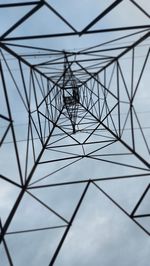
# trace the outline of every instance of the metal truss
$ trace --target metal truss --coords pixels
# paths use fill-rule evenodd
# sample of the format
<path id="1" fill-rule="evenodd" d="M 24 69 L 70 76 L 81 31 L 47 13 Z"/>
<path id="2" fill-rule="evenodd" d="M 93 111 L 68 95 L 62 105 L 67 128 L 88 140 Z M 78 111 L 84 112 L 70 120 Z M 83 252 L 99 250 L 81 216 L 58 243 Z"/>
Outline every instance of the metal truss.
<path id="1" fill-rule="evenodd" d="M 150 217 L 150 212 L 138 212 L 149 192 L 150 148 L 149 126 L 146 118 L 141 117 L 144 104 L 137 96 L 148 92 L 148 70 L 150 61 L 149 32 L 150 27 L 148 23 L 108 28 L 99 26 L 103 18 L 110 15 L 126 1 L 120 0 L 114 1 L 103 10 L 89 24 L 79 31 L 51 5 L 50 1 L 38 1 L 18 1 L 0 4 L 0 11 L 6 13 L 9 9 L 13 15 L 19 7 L 26 11 L 12 25 L 1 33 L 0 44 L 0 80 L 1 88 L 0 95 L 1 99 L 0 116 L 1 125 L 0 130 L 1 159 L 3 163 L 0 176 L 2 184 L 8 184 L 15 193 L 6 217 L 1 210 L 0 229 L 0 240 L 8 265 L 16 265 L 13 253 L 9 247 L 9 242 L 11 237 L 26 235 L 33 239 L 36 234 L 44 232 L 61 231 L 61 236 L 56 238 L 57 242 L 51 254 L 47 254 L 49 258 L 48 265 L 53 265 L 76 218 L 89 189 L 93 187 L 106 197 L 149 236 L 150 232 L 142 222 L 146 217 Z M 101 186 L 101 182 L 114 182 L 134 179 L 136 183 L 140 178 L 147 182 L 144 190 L 130 211 L 124 207 Z M 66 27 L 66 31 L 35 34 L 22 33 L 19 29 L 27 22 L 30 28 L 30 19 L 43 9 L 52 14 Z M 61 39 L 80 38 L 98 38 L 102 40 L 86 48 L 76 50 L 51 48 L 51 39 L 59 43 Z M 65 215 L 67 207 L 59 202 L 59 196 L 64 193 L 66 186 L 77 192 L 77 200 L 75 206 L 68 207 L 68 219 Z M 150 17 L 146 9 L 136 1 L 129 0 L 130 5 L 142 15 L 147 21 Z M 84 169 L 89 164 L 94 166 L 95 162 L 98 168 L 96 177 Z M 116 170 L 116 174 L 103 175 L 103 165 L 109 169 L 109 164 Z M 66 201 L 71 201 L 75 196 L 70 194 Z M 139 51 L 142 51 L 142 58 L 139 64 Z M 40 27 L 40 21 L 37 21 L 37 27 Z M 24 215 L 29 210 L 28 217 Z M 57 201 L 61 209 L 57 208 Z M 103 34 L 108 35 L 106 40 Z M 44 218 L 47 222 L 43 225 Z M 76 49 L 76 43 L 72 44 Z M 48 240 L 51 241 L 51 233 Z"/>

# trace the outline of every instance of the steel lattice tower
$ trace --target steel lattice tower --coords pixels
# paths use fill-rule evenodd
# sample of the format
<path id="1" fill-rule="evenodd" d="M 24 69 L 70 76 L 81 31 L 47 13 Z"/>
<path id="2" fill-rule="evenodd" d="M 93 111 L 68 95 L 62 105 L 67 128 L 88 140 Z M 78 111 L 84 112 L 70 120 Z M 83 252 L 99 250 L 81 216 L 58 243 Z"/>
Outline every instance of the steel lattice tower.
<path id="1" fill-rule="evenodd" d="M 18 265 L 17 257 L 24 253 L 28 257 L 24 247 L 35 239 L 37 253 L 30 251 L 30 256 L 38 259 L 31 265 L 39 265 L 38 254 L 44 244 L 44 239 L 49 242 L 43 255 L 49 265 L 54 265 L 58 255 L 91 189 L 104 196 L 111 202 L 131 220 L 135 223 L 135 227 L 142 229 L 144 234 L 150 235 L 150 229 L 145 221 L 150 215 L 148 208 L 142 212 L 142 204 L 146 201 L 149 194 L 150 157 L 149 112 L 143 110 L 149 104 L 142 99 L 148 99 L 150 82 L 148 70 L 149 66 L 150 49 L 148 43 L 150 35 L 149 15 L 144 5 L 137 1 L 129 0 L 128 4 L 143 18 L 143 22 L 130 24 L 117 27 L 104 27 L 101 23 L 105 17 L 109 17 L 116 10 L 121 10 L 121 5 L 125 5 L 126 0 L 117 0 L 105 5 L 95 18 L 79 31 L 62 15 L 60 11 L 54 8 L 48 0 L 37 0 L 35 1 L 8 1 L 0 4 L 0 12 L 10 19 L 10 23 L 2 23 L 0 46 L 0 96 L 1 102 L 0 111 L 1 179 L 1 192 L 8 186 L 8 207 L 4 201 L 0 210 L 0 237 L 2 261 L 6 261 L 8 265 Z M 109 191 L 104 189 L 104 184 L 122 182 L 122 192 L 130 190 L 130 183 L 134 180 L 134 188 L 140 179 L 144 184 L 135 199 L 133 194 L 134 203 L 129 206 L 116 199 Z M 53 24 L 53 16 L 58 19 L 63 26 L 61 32 L 54 23 L 50 32 L 48 23 L 46 31 L 42 27 L 42 21 L 51 19 Z M 25 242 L 18 253 L 12 250 L 17 240 Z M 85 49 L 78 48 L 77 40 L 84 41 Z M 65 40 L 70 41 L 70 49 L 65 48 Z M 62 42 L 62 49 L 57 49 L 57 45 Z M 44 260 L 42 265 L 47 265 Z M 95 42 L 91 45 L 91 40 Z"/>

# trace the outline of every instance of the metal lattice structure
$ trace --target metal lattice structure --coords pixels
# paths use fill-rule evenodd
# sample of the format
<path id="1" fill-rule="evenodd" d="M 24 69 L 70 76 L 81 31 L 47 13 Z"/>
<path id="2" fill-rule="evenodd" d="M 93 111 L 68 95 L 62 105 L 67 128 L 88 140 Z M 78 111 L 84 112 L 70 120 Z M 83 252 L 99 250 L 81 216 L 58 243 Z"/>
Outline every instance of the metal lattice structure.
<path id="1" fill-rule="evenodd" d="M 150 229 L 145 221 L 150 215 L 148 208 L 142 212 L 142 205 L 149 194 L 150 147 L 149 112 L 149 66 L 150 50 L 149 46 L 150 28 L 149 21 L 150 15 L 144 3 L 140 5 L 140 1 L 126 0 L 105 1 L 96 17 L 90 21 L 87 14 L 88 24 L 79 30 L 57 9 L 51 1 L 39 0 L 35 1 L 8 1 L 0 4 L 0 11 L 3 15 L 0 45 L 0 95 L 1 103 L 0 108 L 1 180 L 1 188 L 3 192 L 7 185 L 11 195 L 8 206 L 2 203 L 0 225 L 1 229 L 0 238 L 2 250 L 2 261 L 5 260 L 8 265 L 20 265 L 17 259 L 17 254 L 10 247 L 15 245 L 17 238 L 22 236 L 39 243 L 38 254 L 45 238 L 51 244 L 46 249 L 48 259 L 42 263 L 37 260 L 32 265 L 54 265 L 58 255 L 76 219 L 88 192 L 91 188 L 105 196 L 142 230 L 144 234 L 150 235 Z M 127 207 L 105 190 L 103 184 L 113 184 L 110 182 L 129 182 L 134 179 L 134 188 L 139 179 L 145 182 L 131 206 Z M 104 19 L 113 16 L 113 12 L 122 14 L 122 9 L 126 14 L 126 3 L 139 15 L 141 19 L 127 18 L 124 25 L 119 24 L 119 18 L 115 17 L 120 27 L 114 25 L 108 27 Z M 121 189 L 130 190 L 130 182 Z M 9 24 L 5 23 L 7 17 L 11 19 Z M 50 30 L 48 23 L 49 19 L 52 26 Z M 59 23 L 63 26 L 59 30 Z M 69 43 L 65 47 L 66 39 Z M 32 253 L 32 257 L 38 256 Z M 79 47 L 84 45 L 84 49 Z M 57 236 L 53 235 L 56 231 Z"/>

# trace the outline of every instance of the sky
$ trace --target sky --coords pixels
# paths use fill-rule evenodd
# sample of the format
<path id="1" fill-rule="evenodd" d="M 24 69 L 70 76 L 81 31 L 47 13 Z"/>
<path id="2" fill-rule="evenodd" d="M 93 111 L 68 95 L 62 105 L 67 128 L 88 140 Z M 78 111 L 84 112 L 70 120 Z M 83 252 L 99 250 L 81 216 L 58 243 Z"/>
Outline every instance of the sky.
<path id="1" fill-rule="evenodd" d="M 114 125 L 109 117 L 109 121 L 104 120 L 104 126 L 98 124 L 96 120 L 97 116 L 98 103 L 95 103 L 96 110 L 91 109 L 96 118 L 86 115 L 83 121 L 91 119 L 91 124 L 85 131 L 79 123 L 78 132 L 70 137 L 66 135 L 72 128 L 65 112 L 61 116 L 42 156 L 39 164 L 32 177 L 28 191 L 24 196 L 8 229 L 8 233 L 5 238 L 14 266 L 26 265 L 33 266 L 37 265 L 47 266 L 66 229 L 66 221 L 70 220 L 81 196 L 86 186 L 86 182 L 72 185 L 67 184 L 38 189 L 38 185 L 42 186 L 82 180 L 95 179 L 95 183 L 90 183 L 88 189 L 54 265 L 58 266 L 91 265 L 97 266 L 102 265 L 129 266 L 133 265 L 142 266 L 148 266 L 150 258 L 149 250 L 150 246 L 150 239 L 148 235 L 110 200 L 102 191 L 106 193 L 128 213 L 131 213 L 139 198 L 149 184 L 149 176 L 143 176 L 150 171 L 136 155 L 120 155 L 128 152 L 125 146 L 117 142 L 93 153 L 93 150 L 102 148 L 104 144 L 97 144 L 98 141 L 113 142 L 115 138 L 105 128 L 109 128 L 114 132 Z M 37 121 L 40 114 L 41 125 L 45 121 L 44 112 L 46 117 L 45 137 L 53 127 L 53 123 L 48 121 L 48 117 L 54 121 L 59 113 L 56 109 L 58 103 L 54 100 L 50 101 L 57 92 L 57 86 L 53 88 L 53 82 L 48 82 L 37 73 L 33 73 L 32 80 L 35 84 L 36 92 L 30 78 L 30 68 L 26 64 L 20 63 L 24 74 L 24 84 L 21 79 L 18 61 L 8 52 L 2 48 L 1 59 L 11 110 L 21 167 L 24 177 L 26 167 L 25 162 L 27 145 L 28 117 L 26 110 L 27 102 L 23 84 L 27 87 L 28 97 L 31 101 L 32 118 L 37 127 L 32 126 L 34 141 L 35 155 L 36 159 L 41 150 L 40 133 L 40 128 Z M 7 47 L 17 53 L 26 54 L 35 52 L 34 49 L 13 47 L 12 44 L 31 45 L 59 51 L 57 55 L 53 53 L 41 59 L 36 55 L 33 59 L 27 56 L 23 58 L 36 65 L 36 69 L 52 78 L 55 72 L 63 72 L 63 68 L 56 64 L 52 69 L 49 60 L 57 59 L 64 50 L 71 51 L 85 50 L 92 46 L 96 46 L 115 38 L 123 36 L 125 32 L 113 33 L 105 33 L 73 37 L 36 39 L 30 40 L 13 40 L 13 38 L 26 35 L 49 34 L 73 31 L 50 11 L 47 7 L 43 7 L 19 27 L 6 36 L 6 40 L 1 42 L 7 43 Z M 150 145 L 149 112 L 150 114 L 149 103 L 150 97 L 147 85 L 150 81 L 148 70 L 149 64 L 149 55 L 134 102 L 134 106 L 139 120 L 134 116 L 134 133 L 137 154 L 149 163 L 149 154 L 146 144 Z M 49 4 L 63 16 L 76 30 L 80 31 L 101 12 L 114 1 L 85 1 L 60 1 L 46 0 Z M 91 30 L 105 29 L 111 27 L 117 27 L 119 22 L 120 27 L 149 24 L 149 19 L 129 1 L 124 0 L 116 7 L 114 11 L 92 27 Z M 132 51 L 120 58 L 119 63 L 124 75 L 123 81 L 120 71 L 121 126 L 125 128 L 122 140 L 132 148 L 130 124 L 130 118 L 125 122 L 129 108 L 128 98 L 124 85 L 131 87 Z M 16 163 L 12 134 L 10 128 L 0 151 L 0 164 L 1 174 L 16 183 L 20 183 L 18 167 Z M 0 182 L 0 215 L 3 226 L 20 192 L 20 188 L 15 186 L 1 178 Z M 99 76 L 101 83 L 110 89 L 106 100 L 112 110 L 112 116 L 116 124 L 118 123 L 118 111 L 114 108 L 116 91 L 116 74 L 111 78 L 113 71 L 114 63 L 106 69 L 108 78 L 105 84 L 103 71 Z M 30 7 L 8 9 L 0 8 L 1 26 L 0 34 L 3 34 L 15 22 L 31 9 Z M 135 90 L 149 47 L 149 38 L 135 49 L 134 82 L 133 86 Z M 46 113 L 45 103 L 40 104 L 39 113 L 35 111 L 36 107 L 36 97 L 39 104 L 44 94 L 52 88 L 54 89 L 47 100 L 48 107 L 52 106 L 52 113 L 56 112 L 53 118 Z M 103 49 L 116 46 L 130 44 L 146 33 L 140 33 L 126 39 L 118 41 L 108 45 L 102 45 Z M 0 114 L 9 118 L 2 81 L 0 78 L 1 90 L 0 95 L 1 101 Z M 97 99 L 98 89 L 101 94 L 101 104 L 104 103 L 104 92 L 103 87 L 96 88 L 94 81 L 89 81 L 86 85 L 94 88 L 93 101 Z M 149 190 L 140 207 L 137 214 L 149 214 Z M 26 176 L 28 176 L 34 164 L 32 145 L 30 141 L 29 148 L 28 164 Z M 0 248 L 0 265 L 5 266 L 10 265 L 6 256 L 6 252 L 3 243 Z M 122 176 L 135 174 L 135 178 L 119 180 L 102 181 L 101 178 Z M 33 232 L 12 234 L 16 231 L 29 230 L 54 226 L 58 228 Z M 10 122 L 6 120 L 1 118 L 0 133 L 1 139 Z M 149 217 L 137 219 L 146 230 L 150 231 Z M 92 153 L 91 157 L 78 160 L 69 159 L 70 155 L 74 157 L 85 153 Z M 136 2 L 149 12 L 149 4 L 145 0 Z M 79 142 L 83 143 L 89 136 L 88 145 L 68 146 Z M 126 166 L 109 163 L 103 160 L 114 160 L 118 163 L 126 164 Z M 118 51 L 110 51 L 107 56 L 117 56 Z M 35 64 L 47 61 L 47 66 L 42 67 Z M 90 130 L 94 130 L 97 125 L 96 133 L 89 137 Z M 75 55 L 77 59 L 85 59 L 86 56 Z M 84 114 L 82 107 L 78 114 L 81 118 Z M 75 72 L 78 68 L 75 62 L 72 67 Z M 100 66 L 88 70 L 95 72 Z M 44 203 L 48 208 L 44 207 L 35 197 Z M 106 114 L 103 110 L 101 119 L 105 118 Z M 140 132 L 138 120 L 143 128 Z M 11 3 L 11 1 L 2 1 L 2 3 Z M 143 142 L 143 133 L 147 141 Z M 109 155 L 116 153 L 115 158 Z M 40 56 L 41 52 L 38 48 L 37 52 Z M 101 52 L 101 56 L 105 56 L 105 52 Z M 88 89 L 87 97 L 91 97 Z M 62 158 L 67 160 L 54 161 Z M 81 89 L 81 99 L 84 94 Z M 45 128 L 42 126 L 42 135 Z M 88 66 L 83 62 L 82 66 Z M 8 69 L 12 69 L 12 75 Z M 88 106 L 85 100 L 84 105 Z M 17 3 L 22 1 L 12 1 Z"/>

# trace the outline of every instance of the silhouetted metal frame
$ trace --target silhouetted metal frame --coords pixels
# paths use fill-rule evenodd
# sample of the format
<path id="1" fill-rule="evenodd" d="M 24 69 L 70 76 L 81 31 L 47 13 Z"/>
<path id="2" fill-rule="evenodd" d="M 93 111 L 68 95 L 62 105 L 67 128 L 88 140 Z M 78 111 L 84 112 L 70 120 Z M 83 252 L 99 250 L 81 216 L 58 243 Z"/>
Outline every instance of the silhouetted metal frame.
<path id="1" fill-rule="evenodd" d="M 150 48 L 148 51 L 144 63 L 135 91 L 133 91 L 135 48 L 145 40 L 150 37 L 150 25 L 143 25 L 92 30 L 90 29 L 105 16 L 110 13 L 114 8 L 120 4 L 124 0 L 116 0 L 82 30 L 78 31 L 60 14 L 50 5 L 45 0 L 35 1 L 16 3 L 0 4 L 0 9 L 5 8 L 11 8 L 29 6 L 33 8 L 28 12 L 5 32 L 0 36 L 0 48 L 18 60 L 19 69 L 21 76 L 27 104 L 27 106 L 23 98 L 26 109 L 29 114 L 28 135 L 27 139 L 26 170 L 25 179 L 24 181 L 20 162 L 16 138 L 12 118 L 10 105 L 7 92 L 2 65 L 0 65 L 0 71 L 7 107 L 9 117 L 0 116 L 0 117 L 9 121 L 9 124 L 0 143 L 2 146 L 9 129 L 12 132 L 13 140 L 20 179 L 20 184 L 13 181 L 2 175 L 1 174 L 0 178 L 21 189 L 20 193 L 4 225 L 0 222 L 0 241 L 4 246 L 9 264 L 14 265 L 4 236 L 11 234 L 26 233 L 42 230 L 48 230 L 56 228 L 66 228 L 64 233 L 54 253 L 49 265 L 53 265 L 66 238 L 88 190 L 90 185 L 94 185 L 102 193 L 148 235 L 150 234 L 140 223 L 136 221 L 136 218 L 149 217 L 149 214 L 136 215 L 136 212 L 149 190 L 150 185 L 148 185 L 130 214 L 124 209 L 100 187 L 99 182 L 104 181 L 135 178 L 139 178 L 143 176 L 149 177 L 150 164 L 141 156 L 135 150 L 134 130 L 133 117 L 136 113 L 132 104 L 135 96 L 149 56 Z M 139 168 L 135 166 L 120 163 L 102 158 L 95 158 L 92 153 L 76 156 L 72 154 L 66 159 L 68 160 L 74 158 L 74 162 L 68 163 L 56 171 L 60 171 L 66 167 L 84 158 L 88 158 L 131 167 L 148 171 L 148 173 L 143 172 L 143 174 L 137 175 L 133 175 L 119 176 L 103 178 L 89 179 L 51 184 L 43 185 L 36 185 L 38 181 L 31 182 L 33 175 L 38 165 L 44 163 L 48 163 L 51 161 L 40 161 L 45 150 L 46 149 L 52 150 L 55 147 L 47 146 L 55 128 L 59 128 L 62 132 L 77 142 L 74 145 L 82 145 L 75 138 L 58 124 L 60 118 L 64 111 L 64 106 L 60 109 L 55 106 L 55 110 L 59 113 L 54 121 L 39 111 L 40 107 L 44 102 L 47 109 L 47 99 L 56 87 L 61 90 L 60 82 L 65 76 L 68 70 L 74 75 L 71 68 L 74 62 L 85 74 L 88 77 L 82 81 L 78 76 L 77 78 L 81 83 L 80 87 L 83 87 L 90 99 L 85 103 L 80 102 L 80 106 L 84 112 L 84 118 L 88 114 L 97 122 L 97 126 L 93 129 L 83 144 L 88 145 L 87 140 L 101 125 L 112 135 L 112 139 L 107 141 L 105 146 L 110 145 L 116 142 L 120 142 L 127 149 L 129 154 L 133 154 L 144 164 L 145 168 Z M 41 64 L 37 65 L 33 65 L 27 61 L 26 56 L 14 52 L 10 47 L 21 46 L 17 44 L 7 43 L 10 41 L 52 38 L 98 34 L 106 32 L 118 32 L 133 31 L 142 30 L 145 34 L 130 46 L 126 46 L 102 49 L 98 51 L 121 50 L 118 56 L 114 57 L 106 57 L 106 63 L 94 74 L 80 63 L 87 62 L 100 62 L 103 58 L 75 60 L 69 58 L 76 54 L 72 52 L 62 53 L 60 58 L 68 59 L 65 64 L 63 60 L 59 62 L 51 61 L 47 64 L 53 65 L 58 64 L 65 65 L 65 69 L 61 74 L 59 78 L 55 81 L 49 76 L 42 72 L 40 69 Z M 44 228 L 37 228 L 30 230 L 26 230 L 9 232 L 8 229 L 11 222 L 25 193 L 27 193 L 45 208 L 52 212 L 62 220 L 65 224 L 60 226 Z M 85 187 L 69 222 L 62 216 L 32 194 L 32 190 L 42 188 L 72 185 L 85 183 Z M 45 5 L 51 11 L 73 31 L 67 32 L 43 35 L 8 37 L 12 32 L 27 20 Z M 131 120 L 132 148 L 121 138 L 123 133 L 124 127 L 122 130 L 120 123 L 121 119 L 120 110 L 119 79 L 119 72 L 124 80 L 124 77 L 119 63 L 119 59 L 132 50 L 132 69 L 131 78 L 132 82 L 131 95 L 129 95 L 128 88 L 126 87 L 129 101 L 131 106 L 128 114 Z M 41 103 L 36 102 L 36 110 L 38 118 L 38 122 L 40 130 L 37 129 L 30 110 L 30 101 L 28 98 L 26 85 L 22 65 L 23 63 L 30 69 L 33 88 L 36 97 L 36 92 L 34 83 L 35 73 L 42 77 L 52 84 L 51 90 L 48 90 Z M 93 112 L 93 108 L 96 108 L 96 102 L 91 107 L 92 97 L 93 90 L 88 85 L 89 80 L 93 80 L 98 86 L 102 87 L 106 94 L 109 93 L 117 100 L 117 104 L 113 107 L 118 109 L 118 123 L 119 127 L 118 132 L 111 114 L 113 109 L 110 110 L 107 104 L 107 96 L 105 98 L 102 109 L 106 108 L 107 114 L 103 119 L 97 117 Z M 106 83 L 102 84 L 99 79 L 99 74 L 103 72 L 106 74 L 106 69 L 115 63 L 117 69 L 117 97 L 107 88 Z M 34 138 L 32 132 L 31 121 L 34 125 L 41 142 L 42 148 L 37 158 L 34 149 Z M 27 174 L 28 162 L 28 149 L 30 138 L 30 133 L 32 136 L 32 145 L 34 157 L 34 164 L 29 174 Z M 48 136 L 44 136 L 45 141 L 43 141 L 43 136 L 40 115 L 45 116 L 45 125 L 48 120 L 53 126 Z M 140 10 L 146 17 L 150 17 L 148 13 L 136 1 L 130 0 L 134 6 Z M 26 48 L 40 49 L 49 55 L 50 49 L 25 45 L 23 46 Z M 115 132 L 109 129 L 108 116 L 114 125 Z M 0 53 L 9 70 L 13 79 L 13 74 L 9 68 L 3 52 Z M 139 126 L 148 150 L 150 151 L 139 121 Z M 52 106 L 54 107 L 52 99 L 50 97 L 51 111 L 52 118 L 54 116 Z M 81 51 L 82 54 L 88 54 L 88 51 Z M 66 160 L 62 158 L 54 161 Z M 84 119 L 82 117 L 79 123 Z M 125 38 L 121 36 L 119 39 Z M 32 53 L 28 55 L 32 57 Z"/>

